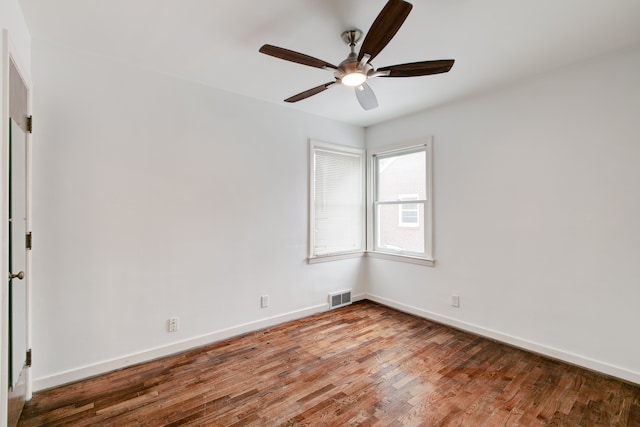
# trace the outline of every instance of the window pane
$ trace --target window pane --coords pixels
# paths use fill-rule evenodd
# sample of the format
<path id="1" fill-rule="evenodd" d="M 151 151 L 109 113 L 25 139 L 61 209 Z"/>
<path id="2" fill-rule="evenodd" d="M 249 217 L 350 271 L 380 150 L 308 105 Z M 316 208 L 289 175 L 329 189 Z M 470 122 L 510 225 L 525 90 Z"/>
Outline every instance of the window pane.
<path id="1" fill-rule="evenodd" d="M 419 226 L 418 213 L 418 204 L 403 204 L 399 206 L 400 213 L 399 222 L 400 226 Z"/>
<path id="2" fill-rule="evenodd" d="M 425 252 L 424 208 L 423 203 L 408 203 L 402 204 L 378 205 L 377 214 L 377 248 L 386 251 L 412 252 L 421 254 Z M 415 222 L 408 225 L 398 223 L 398 219 L 400 215 L 404 215 L 405 211 L 407 214 L 407 219 Z"/>
<path id="3" fill-rule="evenodd" d="M 399 225 L 407 227 L 408 226 L 416 227 L 419 225 L 418 216 L 418 204 L 412 203 L 399 205 Z M 398 196 L 399 200 L 407 201 L 412 200 L 418 200 L 418 194 L 402 194 Z"/>
<path id="4" fill-rule="evenodd" d="M 413 153 L 377 158 L 377 201 L 390 201 L 405 200 L 400 196 L 410 194 L 415 195 L 417 199 L 426 200 L 426 151 L 420 151 Z"/>

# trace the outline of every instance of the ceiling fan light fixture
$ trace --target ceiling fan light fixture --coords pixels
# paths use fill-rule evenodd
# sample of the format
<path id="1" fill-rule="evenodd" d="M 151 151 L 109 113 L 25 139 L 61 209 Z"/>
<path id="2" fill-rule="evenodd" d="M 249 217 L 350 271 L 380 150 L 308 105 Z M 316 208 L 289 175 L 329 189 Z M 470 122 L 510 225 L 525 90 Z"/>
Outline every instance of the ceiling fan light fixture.
<path id="1" fill-rule="evenodd" d="M 367 80 L 367 76 L 364 73 L 357 71 L 344 75 L 341 79 L 341 81 L 344 85 L 352 87 L 356 87 L 361 85 Z"/>

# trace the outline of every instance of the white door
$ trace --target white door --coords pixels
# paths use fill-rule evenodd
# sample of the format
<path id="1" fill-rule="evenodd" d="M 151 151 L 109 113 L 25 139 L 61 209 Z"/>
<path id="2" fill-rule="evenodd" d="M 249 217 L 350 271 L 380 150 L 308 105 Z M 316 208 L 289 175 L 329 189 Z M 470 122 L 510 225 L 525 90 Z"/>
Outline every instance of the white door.
<path id="1" fill-rule="evenodd" d="M 8 425 L 14 427 L 17 423 L 26 397 L 27 337 L 27 288 L 28 284 L 27 251 L 28 214 L 27 201 L 27 180 L 28 168 L 27 143 L 28 139 L 27 124 L 27 106 L 28 94 L 26 86 L 12 61 L 10 67 L 10 80 L 11 90 L 10 101 L 9 138 L 9 222 L 8 226 L 9 238 L 8 262 L 9 272 L 8 282 L 9 328 L 8 376 L 9 380 Z"/>

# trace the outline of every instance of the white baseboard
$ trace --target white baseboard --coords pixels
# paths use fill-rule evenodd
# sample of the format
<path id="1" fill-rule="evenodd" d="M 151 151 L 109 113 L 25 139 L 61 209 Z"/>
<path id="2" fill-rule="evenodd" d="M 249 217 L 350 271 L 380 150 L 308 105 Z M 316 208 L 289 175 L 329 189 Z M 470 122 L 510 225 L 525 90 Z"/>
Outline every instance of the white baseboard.
<path id="1" fill-rule="evenodd" d="M 38 391 L 84 379 L 140 363 L 149 361 L 240 335 L 302 318 L 329 310 L 329 304 L 327 303 L 243 324 L 163 346 L 104 361 L 33 380 L 33 390 Z M 511 336 L 492 330 L 444 316 L 379 296 L 365 293 L 351 296 L 354 302 L 367 299 L 398 310 L 511 345 L 529 351 L 612 376 L 636 384 L 640 384 L 640 373 L 631 371 L 588 358 Z"/>
<path id="2" fill-rule="evenodd" d="M 247 323 L 155 348 L 104 361 L 51 375 L 46 377 L 34 379 L 33 390 L 38 391 L 80 380 L 140 363 L 145 362 L 216 342 L 290 321 L 299 319 L 329 310 L 329 303 L 319 305 Z M 363 299 L 363 295 L 359 295 L 359 299 Z"/>
<path id="3" fill-rule="evenodd" d="M 372 294 L 365 294 L 364 298 L 395 309 L 404 312 L 481 336 L 488 338 L 528 351 L 611 376 L 629 382 L 640 385 L 640 373 L 632 371 L 589 358 L 544 345 L 508 335 L 496 331 L 441 315 Z"/>
<path id="4" fill-rule="evenodd" d="M 357 302 L 362 300 L 366 300 L 367 298 L 367 294 L 359 294 L 355 295 L 352 295 L 352 302 Z"/>

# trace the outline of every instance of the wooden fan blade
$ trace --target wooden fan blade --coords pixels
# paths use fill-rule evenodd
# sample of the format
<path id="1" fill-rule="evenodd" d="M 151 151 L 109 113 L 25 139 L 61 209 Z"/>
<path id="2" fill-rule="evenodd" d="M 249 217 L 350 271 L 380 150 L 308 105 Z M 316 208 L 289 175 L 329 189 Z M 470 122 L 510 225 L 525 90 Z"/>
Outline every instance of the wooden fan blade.
<path id="1" fill-rule="evenodd" d="M 364 83 L 360 86 L 355 88 L 356 97 L 362 108 L 366 110 L 370 110 L 378 107 L 378 102 L 376 97 L 372 89 L 367 83 Z"/>
<path id="2" fill-rule="evenodd" d="M 437 60 L 433 61 L 426 61 L 402 64 L 378 68 L 377 72 L 391 71 L 388 75 L 383 77 L 410 77 L 444 73 L 448 72 L 452 67 L 454 63 L 454 60 Z"/>
<path id="3" fill-rule="evenodd" d="M 334 65 L 319 59 L 300 53 L 279 47 L 267 44 L 264 44 L 258 51 L 262 53 L 285 60 L 309 66 L 323 69 L 326 68 L 336 69 L 338 68 Z"/>
<path id="4" fill-rule="evenodd" d="M 409 14 L 413 6 L 408 2 L 401 0 L 389 0 L 375 20 L 366 35 L 358 56 L 358 61 L 362 60 L 362 57 L 366 54 L 370 55 L 369 62 L 379 54 L 395 35 L 402 25 Z"/>
<path id="5" fill-rule="evenodd" d="M 337 83 L 333 81 L 318 86 L 300 93 L 284 100 L 285 102 L 294 103 L 312 96 L 324 91 Z"/>

